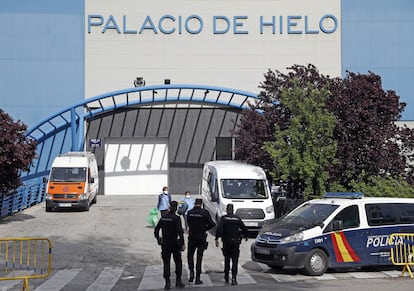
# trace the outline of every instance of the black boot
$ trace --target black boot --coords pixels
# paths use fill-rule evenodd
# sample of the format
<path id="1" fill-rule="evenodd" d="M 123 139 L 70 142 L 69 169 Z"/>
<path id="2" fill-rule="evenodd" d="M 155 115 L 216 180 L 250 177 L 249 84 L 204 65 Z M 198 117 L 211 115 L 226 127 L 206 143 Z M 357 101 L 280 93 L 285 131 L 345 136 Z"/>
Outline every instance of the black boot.
<path id="1" fill-rule="evenodd" d="M 229 283 L 229 275 L 227 274 L 226 273 L 224 277 L 225 283 Z"/>
<path id="2" fill-rule="evenodd" d="M 166 281 L 164 289 L 167 290 L 169 290 L 171 287 L 170 279 L 165 279 L 165 283 Z"/>
<path id="3" fill-rule="evenodd" d="M 188 281 L 191 282 L 195 281 L 194 280 L 194 271 L 192 270 L 190 270 L 190 276 Z"/>
<path id="4" fill-rule="evenodd" d="M 238 283 L 236 279 L 237 278 L 232 278 L 231 286 L 232 285 L 238 285 Z"/>
<path id="5" fill-rule="evenodd" d="M 203 284 L 203 281 L 200 280 L 200 274 L 196 274 L 196 278 L 195 283 L 197 285 Z"/>
<path id="6" fill-rule="evenodd" d="M 185 286 L 186 285 L 182 283 L 181 279 L 177 279 L 176 282 L 176 287 L 179 288 L 184 288 Z"/>

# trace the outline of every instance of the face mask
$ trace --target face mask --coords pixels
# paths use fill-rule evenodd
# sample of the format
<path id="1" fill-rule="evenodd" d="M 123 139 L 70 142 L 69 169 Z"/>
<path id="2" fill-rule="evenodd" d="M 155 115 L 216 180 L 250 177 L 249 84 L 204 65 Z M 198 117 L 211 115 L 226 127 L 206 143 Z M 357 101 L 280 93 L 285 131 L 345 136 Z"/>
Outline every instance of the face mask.
<path id="1" fill-rule="evenodd" d="M 186 198 L 190 198 L 190 195 L 186 195 Z"/>
<path id="2" fill-rule="evenodd" d="M 163 191 L 164 194 L 168 194 L 168 191 Z"/>

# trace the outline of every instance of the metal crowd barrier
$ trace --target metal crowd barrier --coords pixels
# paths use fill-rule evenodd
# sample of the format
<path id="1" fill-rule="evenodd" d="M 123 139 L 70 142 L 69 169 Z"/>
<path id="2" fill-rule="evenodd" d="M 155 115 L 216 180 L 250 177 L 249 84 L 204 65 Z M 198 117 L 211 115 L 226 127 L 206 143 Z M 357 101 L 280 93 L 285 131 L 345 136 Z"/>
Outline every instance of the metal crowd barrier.
<path id="1" fill-rule="evenodd" d="M 29 290 L 29 279 L 45 278 L 49 276 L 52 270 L 52 251 L 51 253 L 52 245 L 50 240 L 46 238 L 0 238 L 0 281 L 7 280 L 23 280 L 23 286 L 22 290 Z"/>
<path id="2" fill-rule="evenodd" d="M 411 268 L 414 264 L 414 234 L 402 233 L 395 233 L 390 236 L 389 240 L 389 244 L 391 247 L 391 260 L 393 264 L 399 266 L 403 266 L 403 268 L 401 276 L 403 276 L 406 271 L 408 272 L 411 278 L 414 278 Z"/>

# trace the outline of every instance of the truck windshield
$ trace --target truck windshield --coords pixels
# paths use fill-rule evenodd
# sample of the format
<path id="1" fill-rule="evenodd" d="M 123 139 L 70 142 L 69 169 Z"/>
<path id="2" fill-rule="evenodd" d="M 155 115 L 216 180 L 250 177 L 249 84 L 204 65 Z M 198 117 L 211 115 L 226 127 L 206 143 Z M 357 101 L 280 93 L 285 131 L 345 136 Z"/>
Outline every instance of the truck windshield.
<path id="1" fill-rule="evenodd" d="M 268 191 L 266 191 L 266 185 L 265 180 L 247 179 L 222 179 L 221 182 L 223 197 L 230 199 L 264 199 L 268 198 Z"/>
<path id="2" fill-rule="evenodd" d="M 301 226 L 305 228 L 313 227 L 317 225 L 323 225 L 324 220 L 339 207 L 339 205 L 329 204 L 325 204 L 307 203 L 289 213 L 280 220 L 285 224 Z"/>
<path id="3" fill-rule="evenodd" d="M 68 168 L 64 167 L 55 167 L 51 169 L 50 181 L 55 182 L 85 182 L 86 178 L 86 168 L 80 167 L 72 167 Z"/>

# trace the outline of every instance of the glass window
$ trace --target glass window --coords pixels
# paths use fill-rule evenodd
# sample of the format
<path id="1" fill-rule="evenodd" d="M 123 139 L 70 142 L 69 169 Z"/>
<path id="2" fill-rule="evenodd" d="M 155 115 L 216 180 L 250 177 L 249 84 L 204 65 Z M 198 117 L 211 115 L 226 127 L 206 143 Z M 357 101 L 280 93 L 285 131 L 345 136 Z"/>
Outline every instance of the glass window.
<path id="1" fill-rule="evenodd" d="M 371 226 L 385 225 L 389 225 L 398 223 L 400 214 L 396 210 L 395 204 L 387 203 L 377 203 L 375 204 L 365 204 L 365 208 L 367 215 L 368 224 Z"/>
<path id="2" fill-rule="evenodd" d="M 400 214 L 400 222 L 403 224 L 409 224 L 414 223 L 414 204 L 401 204 L 397 206 Z"/>
<path id="3" fill-rule="evenodd" d="M 248 179 L 223 179 L 221 181 L 223 196 L 228 199 L 264 199 L 268 197 L 268 191 L 266 191 L 266 183 L 264 180 Z"/>
<path id="4" fill-rule="evenodd" d="M 307 203 L 294 210 L 287 215 L 281 218 L 281 221 L 286 225 L 295 225 L 302 228 L 309 228 L 313 227 L 317 225 L 323 226 L 323 223 L 327 217 L 328 217 L 340 206 L 332 204 L 325 204 Z"/>
<path id="5" fill-rule="evenodd" d="M 65 181 L 70 182 L 85 182 L 86 178 L 86 168 L 80 168 L 74 167 L 76 168 L 55 167 L 56 168 L 52 168 L 51 179 L 52 182 L 61 182 Z"/>
<path id="6" fill-rule="evenodd" d="M 359 214 L 358 207 L 357 205 L 353 205 L 347 207 L 339 212 L 333 219 L 330 223 L 325 230 L 325 232 L 329 232 L 332 231 L 332 227 L 333 221 L 342 221 L 343 223 L 343 228 L 345 229 L 359 227 L 360 223 L 360 218 Z"/>

